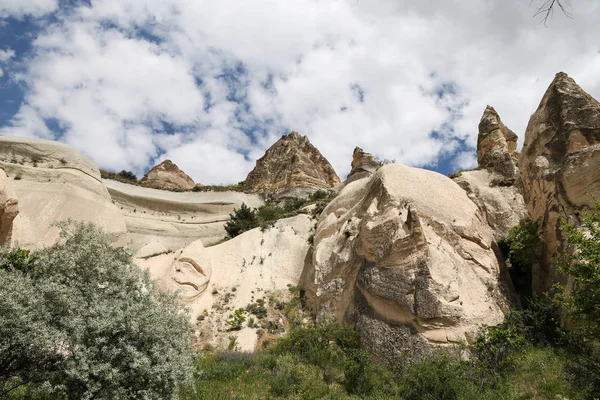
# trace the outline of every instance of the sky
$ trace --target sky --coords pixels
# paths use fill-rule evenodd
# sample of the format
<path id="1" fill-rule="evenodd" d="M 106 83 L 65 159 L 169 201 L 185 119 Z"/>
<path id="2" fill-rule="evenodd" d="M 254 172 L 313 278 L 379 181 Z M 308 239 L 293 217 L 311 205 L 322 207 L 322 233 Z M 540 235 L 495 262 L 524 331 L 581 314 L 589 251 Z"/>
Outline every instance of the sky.
<path id="1" fill-rule="evenodd" d="M 567 72 L 591 95 L 600 99 L 600 2 L 596 0 L 572 0 L 571 19 L 558 12 L 544 24 L 535 13 L 542 0 L 116 0 L 0 0 L 0 134 L 54 139 L 76 147 L 105 170 L 130 170 L 139 176 L 164 159 L 171 159 L 197 182 L 209 185 L 241 182 L 270 145 L 293 129 L 308 137 L 343 178 L 349 172 L 353 149 L 357 145 L 380 158 L 447 173 L 476 166 L 477 125 L 487 104 L 492 105 L 522 142 L 527 123 L 557 71 Z"/>

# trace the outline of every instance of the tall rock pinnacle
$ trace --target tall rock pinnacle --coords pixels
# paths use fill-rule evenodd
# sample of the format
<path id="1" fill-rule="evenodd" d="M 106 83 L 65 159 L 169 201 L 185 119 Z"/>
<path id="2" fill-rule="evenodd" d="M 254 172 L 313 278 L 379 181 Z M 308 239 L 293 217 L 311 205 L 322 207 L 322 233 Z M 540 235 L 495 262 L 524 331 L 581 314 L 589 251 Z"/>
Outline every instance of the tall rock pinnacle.
<path id="1" fill-rule="evenodd" d="M 517 135 L 503 124 L 498 114 L 493 107 L 488 105 L 485 110 L 479 124 L 479 132 L 477 146 L 478 166 L 500 174 L 507 178 L 515 178 L 517 174 L 517 154 L 516 150 L 517 140 Z"/>

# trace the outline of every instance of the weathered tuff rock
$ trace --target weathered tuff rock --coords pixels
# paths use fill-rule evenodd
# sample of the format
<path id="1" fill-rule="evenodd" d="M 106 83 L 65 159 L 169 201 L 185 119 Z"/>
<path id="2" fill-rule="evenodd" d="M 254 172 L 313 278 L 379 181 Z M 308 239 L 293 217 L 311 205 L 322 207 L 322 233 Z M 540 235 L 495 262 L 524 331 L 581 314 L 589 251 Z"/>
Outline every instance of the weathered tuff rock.
<path id="1" fill-rule="evenodd" d="M 472 171 L 465 171 L 453 179 L 459 186 L 465 190 L 468 196 L 478 207 L 488 224 L 493 230 L 495 240 L 500 240 L 506 236 L 510 228 L 514 227 L 524 218 L 528 217 L 527 208 L 524 201 L 520 185 L 501 185 L 495 184 L 499 181 L 503 182 L 503 177 L 487 170 L 474 170 Z"/>
<path id="2" fill-rule="evenodd" d="M 372 154 L 365 152 L 360 147 L 356 147 L 353 152 L 353 158 L 351 164 L 351 170 L 347 177 L 345 182 L 346 184 L 356 180 L 364 178 L 370 176 L 379 169 L 383 164 L 375 158 Z"/>
<path id="3" fill-rule="evenodd" d="M 170 160 L 166 160 L 155 166 L 139 181 L 145 186 L 159 189 L 176 190 L 191 190 L 195 185 L 194 181 L 175 164 Z"/>
<path id="4" fill-rule="evenodd" d="M 163 248 L 170 251 L 174 251 L 200 239 L 205 245 L 209 245 L 222 239 L 226 234 L 224 227 L 225 222 L 229 220 L 229 215 L 243 203 L 253 208 L 265 204 L 258 196 L 239 192 L 175 192 L 142 187 L 111 180 L 102 180 L 107 188 L 113 201 L 121 211 L 128 231 L 129 246 L 136 251 L 152 242 L 156 242 L 156 249 Z"/>
<path id="5" fill-rule="evenodd" d="M 288 135 L 284 136 L 266 151 L 265 155 L 256 162 L 256 166 L 247 176 L 244 187 L 248 192 L 255 193 L 286 195 L 299 195 L 318 189 L 326 189 L 331 188 L 338 184 L 340 180 L 330 163 L 322 155 L 310 142 L 306 136 L 301 136 L 296 132 L 292 132 Z"/>
<path id="6" fill-rule="evenodd" d="M 517 135 L 503 124 L 498 114 L 493 107 L 488 105 L 485 110 L 479 124 L 479 131 L 477 147 L 478 162 L 478 166 L 497 173 L 506 178 L 513 179 L 518 176 L 517 162 L 518 154 L 516 150 L 517 142 Z"/>
<path id="7" fill-rule="evenodd" d="M 0 136 L 0 166 L 9 178 L 18 204 L 19 213 L 13 221 L 11 241 L 25 247 L 38 248 L 53 244 L 58 237 L 59 228 L 51 227 L 52 223 L 70 218 L 76 220 L 92 222 L 106 231 L 123 235 L 126 229 L 124 220 L 101 181 L 99 171 L 95 164 L 78 151 L 67 145 L 57 142 L 40 139 Z"/>
<path id="8" fill-rule="evenodd" d="M 18 201 L 6 174 L 4 170 L 0 169 L 0 246 L 11 245 L 13 222 L 19 212 L 18 205 Z"/>
<path id="9" fill-rule="evenodd" d="M 566 74 L 561 72 L 557 74 L 544 95 L 536 111 L 532 116 L 526 130 L 524 145 L 519 162 L 526 204 L 533 219 L 541 219 L 545 247 L 542 252 L 543 256 L 539 271 L 533 270 L 533 289 L 537 292 L 547 291 L 553 283 L 561 280 L 551 264 L 551 259 L 561 254 L 564 243 L 559 227 L 559 218 L 565 218 L 572 222 L 578 222 L 579 214 L 593 207 L 592 196 L 600 197 L 600 174 L 598 170 L 600 163 L 600 103 L 593 98 L 582 89 Z"/>
<path id="10" fill-rule="evenodd" d="M 509 305 L 510 290 L 505 284 L 506 271 L 500 262 L 492 231 L 476 206 L 461 188 L 450 179 L 437 173 L 396 164 L 382 166 L 371 178 L 361 179 L 347 184 L 321 214 L 314 239 L 312 255 L 308 259 L 300 282 L 306 292 L 307 303 L 314 311 L 318 320 L 334 316 L 338 321 L 354 322 L 361 336 L 362 344 L 391 363 L 406 349 L 417 353 L 438 345 L 472 340 L 481 326 L 501 323 Z"/>
<path id="11" fill-rule="evenodd" d="M 289 294 L 288 285 L 297 285 L 310 246 L 308 240 L 313 231 L 314 222 L 306 215 L 299 215 L 294 217 L 277 221 L 273 227 L 265 230 L 258 228 L 251 230 L 223 243 L 205 248 L 200 241 L 196 241 L 174 252 L 167 252 L 156 243 L 150 243 L 138 252 L 136 262 L 142 267 L 148 269 L 154 278 L 158 279 L 163 288 L 178 290 L 181 300 L 192 310 L 192 320 L 197 323 L 197 335 L 199 344 L 210 343 L 221 348 L 226 348 L 231 336 L 236 336 L 238 345 L 242 351 L 253 351 L 262 340 L 258 335 L 260 326 L 252 327 L 245 326 L 239 331 L 230 332 L 227 321 L 234 309 L 243 308 L 259 299 L 263 299 L 268 303 L 269 295 L 284 300 Z M 271 315 L 278 324 L 282 315 Z M 202 321 L 198 323 L 197 318 L 201 314 Z M 279 313 L 276 309 L 269 312 Z"/>

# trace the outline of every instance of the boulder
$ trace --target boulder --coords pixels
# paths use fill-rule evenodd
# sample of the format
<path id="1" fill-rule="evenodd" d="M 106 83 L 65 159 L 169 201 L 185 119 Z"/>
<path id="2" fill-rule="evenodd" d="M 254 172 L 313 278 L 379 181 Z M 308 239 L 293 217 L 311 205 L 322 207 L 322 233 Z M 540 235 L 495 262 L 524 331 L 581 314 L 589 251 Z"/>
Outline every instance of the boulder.
<path id="1" fill-rule="evenodd" d="M 472 341 L 481 327 L 502 322 L 511 302 L 513 294 L 492 231 L 478 208 L 461 188 L 449 178 L 434 172 L 390 163 L 380 168 L 371 178 L 360 179 L 346 185 L 320 216 L 312 250 L 301 278 L 301 285 L 305 290 L 307 303 L 319 321 L 332 317 L 339 321 L 355 324 L 365 346 L 391 364 L 404 352 L 425 353 L 438 346 Z"/>
<path id="2" fill-rule="evenodd" d="M 329 162 L 310 142 L 306 136 L 302 136 L 292 131 L 289 135 L 285 135 L 267 150 L 264 156 L 257 161 L 255 167 L 247 176 L 244 186 L 245 190 L 251 193 L 278 195 L 282 197 L 300 197 L 318 189 L 329 189 L 340 183 L 340 179 Z"/>
<path id="3" fill-rule="evenodd" d="M 13 226 L 13 222 L 19 212 L 18 201 L 11 184 L 4 170 L 0 169 L 0 246 L 9 245 L 11 244 Z"/>
<path id="4" fill-rule="evenodd" d="M 533 290 L 539 293 L 546 291 L 556 282 L 563 280 L 552 265 L 552 259 L 561 256 L 565 242 L 559 227 L 561 218 L 577 224 L 583 212 L 594 209 L 593 196 L 600 198 L 600 174 L 598 168 L 600 164 L 600 103 L 583 90 L 575 81 L 563 72 L 557 74 L 544 95 L 536 111 L 531 117 L 526 130 L 524 144 L 519 161 L 525 201 L 532 218 L 540 220 L 543 228 L 544 247 L 542 251 L 543 256 L 539 269 L 533 271 Z"/>
<path id="5" fill-rule="evenodd" d="M 145 186 L 158 189 L 173 190 L 189 190 L 193 189 L 195 185 L 194 181 L 175 164 L 170 160 L 165 160 L 151 169 L 139 182 Z"/>
<path id="6" fill-rule="evenodd" d="M 349 183 L 353 181 L 367 177 L 371 175 L 379 169 L 383 164 L 375 158 L 372 154 L 365 152 L 360 147 L 356 147 L 353 152 L 353 157 L 351 165 L 351 170 L 347 177 L 345 183 Z"/>
<path id="7" fill-rule="evenodd" d="M 487 169 L 500 175 L 505 178 L 514 180 L 518 175 L 517 162 L 518 154 L 516 150 L 517 142 L 517 135 L 504 125 L 495 109 L 488 105 L 485 110 L 479 124 L 479 132 L 477 145 L 478 167 Z"/>

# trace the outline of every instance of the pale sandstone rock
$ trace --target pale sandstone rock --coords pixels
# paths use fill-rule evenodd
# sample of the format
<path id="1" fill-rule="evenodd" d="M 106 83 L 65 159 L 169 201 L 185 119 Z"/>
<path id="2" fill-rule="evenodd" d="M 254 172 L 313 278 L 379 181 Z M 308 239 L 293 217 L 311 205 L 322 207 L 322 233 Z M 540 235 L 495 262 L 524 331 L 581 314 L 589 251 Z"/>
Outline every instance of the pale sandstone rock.
<path id="1" fill-rule="evenodd" d="M 273 194 L 284 196 L 301 196 L 317 189 L 330 189 L 341 182 L 330 163 L 322 155 L 310 142 L 306 136 L 301 136 L 297 132 L 293 132 L 288 135 L 284 136 L 266 151 L 265 155 L 256 162 L 256 166 L 247 176 L 244 186 L 247 191 L 252 193 Z"/>
<path id="2" fill-rule="evenodd" d="M 600 163 L 600 103 L 593 98 L 577 85 L 574 80 L 563 73 L 558 73 L 544 95 L 536 111 L 532 116 L 527 127 L 524 144 L 519 163 L 526 204 L 533 219 L 541 219 L 545 244 L 542 250 L 543 256 L 539 270 L 533 270 L 533 289 L 538 293 L 548 290 L 555 282 L 563 280 L 552 265 L 552 258 L 560 256 L 564 242 L 559 227 L 561 217 L 577 224 L 581 213 L 594 208 L 592 196 L 600 197 L 600 174 L 598 170 Z"/>
<path id="3" fill-rule="evenodd" d="M 498 259 L 498 254 L 492 231 L 476 206 L 461 188 L 450 179 L 437 173 L 392 163 L 379 169 L 372 177 L 350 182 L 326 208 L 319 219 L 312 252 L 301 279 L 309 305 L 319 321 L 332 316 L 339 321 L 355 323 L 364 345 L 391 363 L 405 350 L 418 353 L 434 346 L 470 340 L 482 326 L 499 324 L 508 310 L 510 293 L 509 283 L 505 285 L 506 273 Z"/>
<path id="4" fill-rule="evenodd" d="M 9 245 L 11 244 L 13 226 L 13 222 L 19 213 L 18 202 L 11 184 L 4 170 L 0 169 L 0 246 Z"/>
<path id="5" fill-rule="evenodd" d="M 502 122 L 499 115 L 492 106 L 487 106 L 479 123 L 479 131 L 477 147 L 478 165 L 481 168 L 485 168 L 501 175 L 506 178 L 515 179 L 518 175 L 517 163 L 518 153 L 516 150 L 517 140 L 517 135 L 505 126 Z"/>
<path id="6" fill-rule="evenodd" d="M 136 251 L 153 241 L 157 241 L 168 250 L 174 251 L 187 245 L 199 239 L 207 246 L 220 240 L 226 235 L 224 225 L 229 219 L 229 215 L 243 203 L 252 208 L 259 207 L 265 203 L 257 196 L 238 192 L 173 192 L 131 185 L 112 180 L 103 180 L 114 202 L 118 207 L 124 218 L 130 241 L 129 246 Z"/>
<path id="7" fill-rule="evenodd" d="M 351 170 L 346 179 L 345 183 L 349 183 L 355 180 L 361 179 L 367 177 L 371 175 L 379 169 L 383 165 L 371 154 L 363 151 L 360 147 L 356 147 L 353 152 L 353 157 L 351 165 Z"/>
<path id="8" fill-rule="evenodd" d="M 165 160 L 151 169 L 139 182 L 146 186 L 159 189 L 176 190 L 191 190 L 195 185 L 194 181 L 175 164 L 170 160 Z"/>
<path id="9" fill-rule="evenodd" d="M 163 288 L 177 290 L 184 304 L 192 310 L 192 317 L 195 322 L 197 316 L 207 312 L 206 316 L 202 322 L 198 324 L 198 334 L 202 343 L 211 343 L 222 348 L 226 347 L 230 336 L 235 335 L 241 350 L 253 351 L 257 343 L 256 328 L 245 327 L 240 331 L 229 332 L 226 321 L 235 309 L 244 308 L 254 300 L 267 297 L 267 294 L 288 292 L 288 285 L 297 285 L 309 247 L 308 239 L 313 232 L 314 221 L 304 214 L 278 221 L 274 227 L 262 231 L 258 228 L 244 233 L 228 241 L 212 247 L 203 247 L 201 241 L 196 241 L 180 250 L 147 258 L 137 258 L 136 262 L 141 266 L 148 269 L 153 277 L 159 280 Z"/>
<path id="10" fill-rule="evenodd" d="M 493 229 L 495 240 L 500 240 L 506 236 L 510 228 L 514 227 L 523 219 L 528 217 L 527 208 L 525 204 L 520 186 L 511 185 L 507 186 L 493 184 L 503 178 L 503 177 L 487 170 L 475 170 L 473 171 L 464 171 L 457 177 L 452 179 L 465 190 L 468 196 L 478 207 L 488 224 Z"/>
<path id="11" fill-rule="evenodd" d="M 92 222 L 106 231 L 121 235 L 125 234 L 126 229 L 124 220 L 101 181 L 98 168 L 88 159 L 72 147 L 57 142 L 38 139 L 0 136 L 0 165 L 6 172 L 10 179 L 18 202 L 19 214 L 14 220 L 11 241 L 25 247 L 38 248 L 53 244 L 58 237 L 59 229 L 50 225 L 56 222 L 70 218 L 75 220 Z"/>

